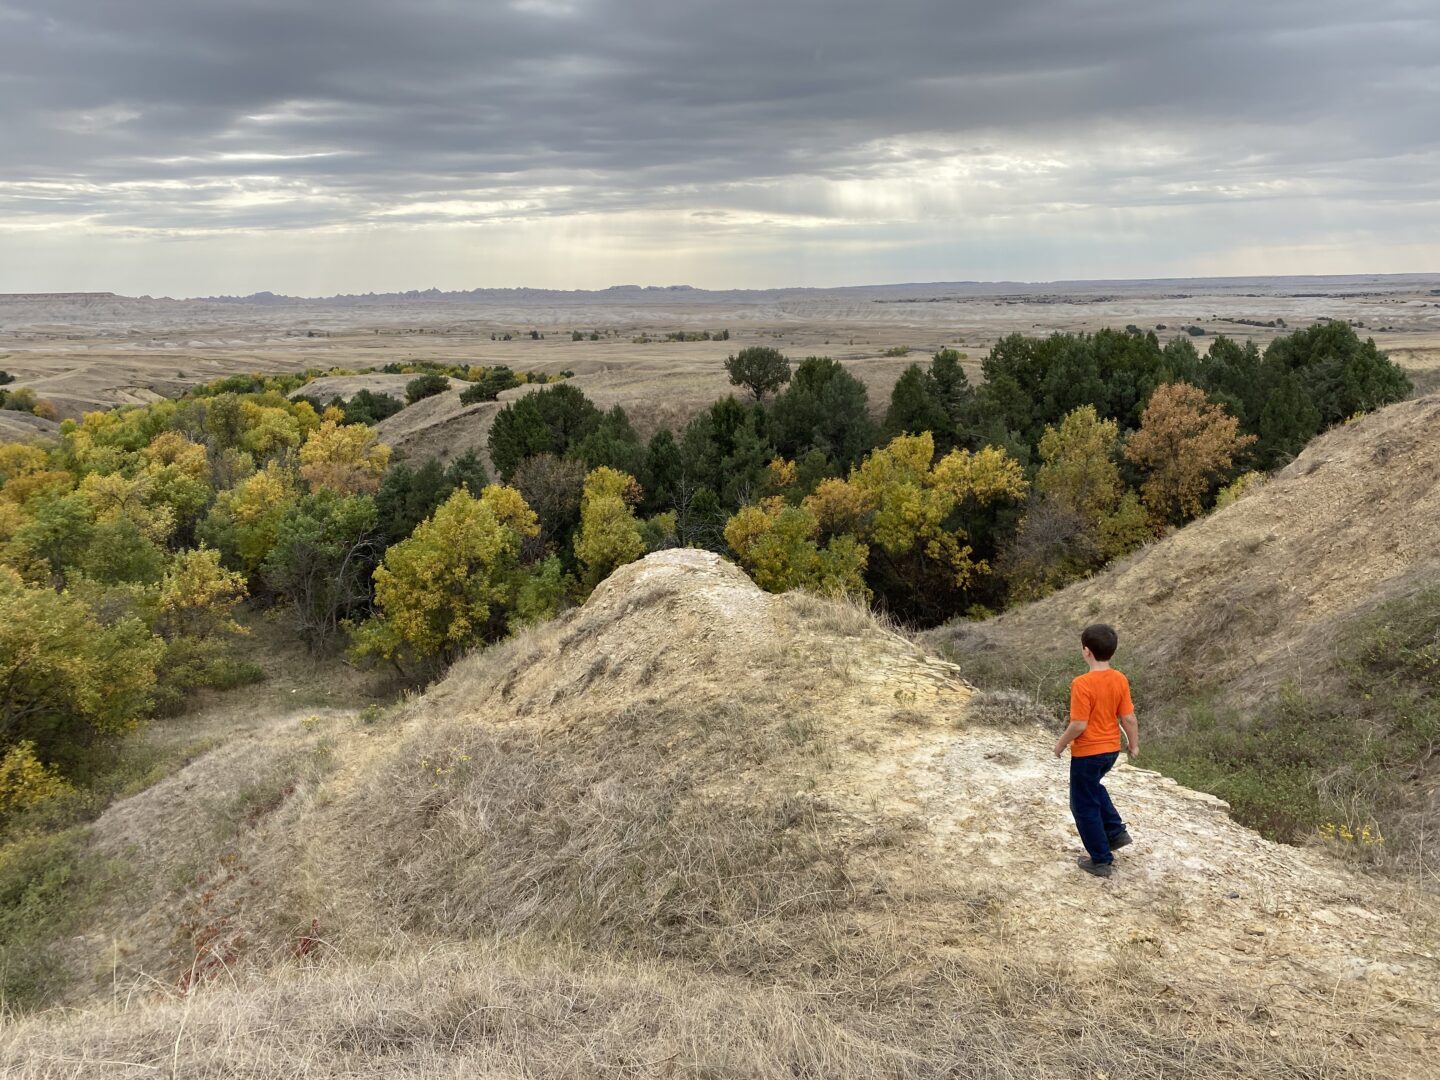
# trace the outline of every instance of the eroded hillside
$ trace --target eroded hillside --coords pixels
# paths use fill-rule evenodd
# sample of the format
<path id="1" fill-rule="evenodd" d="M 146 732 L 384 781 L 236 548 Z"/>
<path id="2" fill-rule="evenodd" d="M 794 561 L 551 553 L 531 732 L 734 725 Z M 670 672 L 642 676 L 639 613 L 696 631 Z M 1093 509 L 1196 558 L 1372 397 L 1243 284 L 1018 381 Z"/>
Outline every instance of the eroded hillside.
<path id="1" fill-rule="evenodd" d="M 339 712 L 287 719 L 198 759 L 178 775 L 114 807 L 94 826 L 90 844 L 129 873 L 105 914 L 64 949 L 77 975 L 76 1010 L 11 1021 L 0 1039 L 0 1068 L 15 1076 L 269 1075 L 1068 1076 L 1423 1076 L 1438 1042 L 1440 959 L 1428 906 L 1401 888 L 1357 877 L 1322 854 L 1271 844 L 1228 820 L 1222 804 L 1142 769 L 1119 767 L 1112 789 L 1137 838 L 1106 882 L 1077 872 L 1062 767 L 1023 698 L 975 692 L 952 666 L 853 608 L 796 594 L 768 596 L 716 555 L 679 549 L 621 568 L 577 611 L 459 664 L 440 685 L 376 724 Z M 217 799 L 243 808 L 228 833 L 207 828 Z"/>

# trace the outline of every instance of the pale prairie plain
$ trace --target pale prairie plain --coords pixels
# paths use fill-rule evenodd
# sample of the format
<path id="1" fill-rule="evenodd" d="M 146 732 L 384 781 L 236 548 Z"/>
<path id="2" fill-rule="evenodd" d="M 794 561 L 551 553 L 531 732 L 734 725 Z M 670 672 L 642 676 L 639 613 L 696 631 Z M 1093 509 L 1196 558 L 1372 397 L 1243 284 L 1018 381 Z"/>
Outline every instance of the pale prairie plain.
<path id="1" fill-rule="evenodd" d="M 1409 371 L 1421 390 L 1440 387 L 1440 274 L 1423 275 L 1044 283 L 953 283 L 733 292 L 633 287 L 570 293 L 523 289 L 326 299 L 170 300 L 99 294 L 0 294 L 0 367 L 53 403 L 62 418 L 121 403 L 140 403 L 230 373 L 378 367 L 391 362 L 431 360 L 574 374 L 574 382 L 601 406 L 624 405 L 643 436 L 662 426 L 675 426 L 730 389 L 723 368 L 726 355 L 752 344 L 774 345 L 794 359 L 816 354 L 837 357 L 868 385 L 873 409 L 882 412 L 894 380 L 907 365 L 947 345 L 966 353 L 972 381 L 989 346 L 1006 334 L 1136 327 L 1165 339 L 1203 328 L 1192 340 L 1202 351 L 1217 333 L 1264 345 L 1276 336 L 1326 318 L 1350 320 Z M 402 456 L 423 456 L 474 441 L 457 401 L 432 403 L 433 419 L 419 417 L 391 433 Z M 666 334 L 729 330 L 729 340 L 667 341 Z M 14 439 L 34 427 L 26 418 L 25 429 L 7 423 L 1 433 Z M 495 409 L 475 405 L 477 424 Z"/>

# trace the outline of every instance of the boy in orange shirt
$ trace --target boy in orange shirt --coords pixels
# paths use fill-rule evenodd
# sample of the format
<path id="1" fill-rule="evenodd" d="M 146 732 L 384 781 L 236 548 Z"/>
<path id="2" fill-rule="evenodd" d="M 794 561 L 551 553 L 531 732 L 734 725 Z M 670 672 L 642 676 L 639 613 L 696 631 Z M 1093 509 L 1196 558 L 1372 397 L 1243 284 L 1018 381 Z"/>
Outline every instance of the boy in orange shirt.
<path id="1" fill-rule="evenodd" d="M 1082 653 L 1090 670 L 1072 681 L 1069 725 L 1056 743 L 1053 754 L 1059 759 L 1068 745 L 1071 749 L 1070 805 L 1075 824 L 1088 855 L 1077 860 L 1080 869 L 1097 876 L 1110 877 L 1112 870 L 1113 850 L 1130 844 L 1132 840 L 1101 781 L 1118 759 L 1123 729 L 1130 759 L 1138 756 L 1140 740 L 1127 677 L 1109 666 L 1119 642 L 1115 629 L 1105 624 L 1086 626 L 1081 635 Z"/>

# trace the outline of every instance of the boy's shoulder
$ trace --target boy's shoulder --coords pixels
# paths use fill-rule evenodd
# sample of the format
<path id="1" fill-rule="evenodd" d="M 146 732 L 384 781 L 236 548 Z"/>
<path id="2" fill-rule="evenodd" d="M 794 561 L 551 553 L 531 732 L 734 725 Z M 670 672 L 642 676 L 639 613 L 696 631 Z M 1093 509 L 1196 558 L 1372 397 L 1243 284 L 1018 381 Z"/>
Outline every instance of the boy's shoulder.
<path id="1" fill-rule="evenodd" d="M 1128 684 L 1128 680 L 1122 672 L 1112 667 L 1102 669 L 1086 671 L 1072 679 L 1072 687 L 1083 682 L 1094 683 L 1117 680 L 1111 677 L 1118 677 L 1118 681 Z"/>

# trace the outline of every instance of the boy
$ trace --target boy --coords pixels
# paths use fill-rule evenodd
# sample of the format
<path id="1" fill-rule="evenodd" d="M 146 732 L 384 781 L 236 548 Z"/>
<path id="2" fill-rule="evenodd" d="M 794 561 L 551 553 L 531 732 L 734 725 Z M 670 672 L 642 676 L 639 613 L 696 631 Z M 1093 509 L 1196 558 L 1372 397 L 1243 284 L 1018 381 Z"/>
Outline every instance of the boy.
<path id="1" fill-rule="evenodd" d="M 1070 805 L 1075 823 L 1088 855 L 1077 860 L 1079 868 L 1095 876 L 1110 877 L 1114 850 L 1132 843 L 1131 838 L 1102 781 L 1119 756 L 1122 728 L 1131 760 L 1139 755 L 1138 729 L 1127 678 L 1109 666 L 1119 641 L 1115 629 L 1105 624 L 1086 626 L 1081 635 L 1082 654 L 1090 670 L 1072 681 L 1069 725 L 1056 743 L 1053 754 L 1059 759 L 1068 745 L 1071 749 Z"/>

